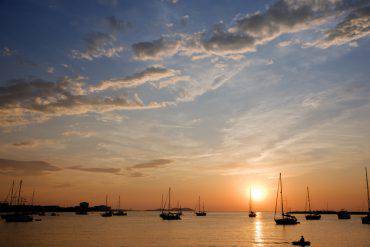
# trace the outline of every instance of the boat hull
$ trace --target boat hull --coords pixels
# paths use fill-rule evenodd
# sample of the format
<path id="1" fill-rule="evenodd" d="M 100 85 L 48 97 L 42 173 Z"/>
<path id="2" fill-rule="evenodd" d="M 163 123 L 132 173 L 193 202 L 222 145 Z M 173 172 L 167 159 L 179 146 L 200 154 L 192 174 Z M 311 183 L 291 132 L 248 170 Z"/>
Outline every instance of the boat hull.
<path id="1" fill-rule="evenodd" d="M 127 212 L 119 211 L 115 212 L 114 211 L 113 216 L 127 216 Z"/>
<path id="2" fill-rule="evenodd" d="M 299 241 L 294 241 L 293 240 L 292 245 L 299 246 L 310 246 L 310 241 L 303 241 L 305 242 Z"/>
<path id="3" fill-rule="evenodd" d="M 338 219 L 344 220 L 349 219 L 351 219 L 351 216 L 349 212 L 343 211 L 341 211 L 337 213 Z"/>
<path id="4" fill-rule="evenodd" d="M 8 215 L 3 215 L 2 219 L 3 218 L 6 222 L 31 222 L 33 221 L 33 217 L 31 215 L 21 214 L 6 214 Z"/>
<path id="5" fill-rule="evenodd" d="M 362 222 L 362 224 L 370 224 L 370 215 L 368 215 L 366 216 L 361 218 Z"/>
<path id="6" fill-rule="evenodd" d="M 205 212 L 196 212 L 196 216 L 205 216 L 208 214 Z"/>
<path id="7" fill-rule="evenodd" d="M 280 219 L 275 219 L 276 224 L 279 225 L 295 225 L 300 223 L 295 219 L 291 218 L 282 218 Z"/>
<path id="8" fill-rule="evenodd" d="M 160 216 L 163 220 L 181 220 L 181 218 L 180 214 L 176 213 L 171 213 L 171 212 L 169 213 L 161 213 Z"/>
<path id="9" fill-rule="evenodd" d="M 305 216 L 306 220 L 320 220 L 321 219 L 321 215 L 317 214 L 310 214 Z"/>
<path id="10" fill-rule="evenodd" d="M 256 213 L 254 212 L 250 212 L 249 215 L 249 217 L 254 218 L 252 217 L 256 217 Z"/>
<path id="11" fill-rule="evenodd" d="M 107 212 L 105 212 L 100 215 L 103 217 L 112 217 L 113 213 L 109 211 Z"/>

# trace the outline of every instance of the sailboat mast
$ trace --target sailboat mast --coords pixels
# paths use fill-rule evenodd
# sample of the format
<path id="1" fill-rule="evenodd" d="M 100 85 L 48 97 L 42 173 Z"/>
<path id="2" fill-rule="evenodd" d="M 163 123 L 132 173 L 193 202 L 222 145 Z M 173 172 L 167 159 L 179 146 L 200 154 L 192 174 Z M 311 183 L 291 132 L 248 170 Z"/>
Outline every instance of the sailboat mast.
<path id="1" fill-rule="evenodd" d="M 280 181 L 279 179 L 278 184 L 276 196 L 275 205 L 274 215 L 274 219 L 275 219 L 277 211 L 278 203 L 279 192 L 280 186 Z"/>
<path id="2" fill-rule="evenodd" d="M 33 190 L 31 202 L 32 207 L 33 206 L 34 198 L 35 190 Z"/>
<path id="3" fill-rule="evenodd" d="M 200 196 L 198 196 L 198 210 L 199 212 L 201 208 L 200 207 Z"/>
<path id="4" fill-rule="evenodd" d="M 369 213 L 370 211 L 370 202 L 369 189 L 368 180 L 367 167 L 365 167 L 366 180 L 367 194 L 368 208 Z"/>
<path id="5" fill-rule="evenodd" d="M 21 190 L 22 186 L 22 180 L 20 180 L 19 189 L 18 194 L 17 205 L 21 204 L 20 203 Z"/>
<path id="6" fill-rule="evenodd" d="M 119 209 L 121 209 L 120 204 L 120 195 L 119 195 L 118 208 Z"/>
<path id="7" fill-rule="evenodd" d="M 311 208 L 310 199 L 309 189 L 307 185 L 307 191 L 308 205 L 309 212 L 311 212 Z"/>
<path id="8" fill-rule="evenodd" d="M 169 196 L 168 209 L 170 212 L 171 204 L 171 188 L 169 188 Z"/>
<path id="9" fill-rule="evenodd" d="M 162 192 L 161 199 L 161 211 L 163 212 L 164 207 L 163 202 L 163 194 Z"/>
<path id="10" fill-rule="evenodd" d="M 11 192 L 10 199 L 10 205 L 12 205 L 13 201 L 13 199 L 14 195 L 13 197 L 14 189 L 14 179 L 12 182 Z"/>
<path id="11" fill-rule="evenodd" d="M 106 203 L 106 207 L 108 207 L 108 202 L 107 204 L 108 200 L 108 196 L 106 195 L 105 201 L 106 201 L 105 205 Z"/>
<path id="12" fill-rule="evenodd" d="M 249 203 L 249 210 L 251 213 L 252 209 L 252 197 L 251 188 L 250 186 L 250 190 Z"/>
<path id="13" fill-rule="evenodd" d="M 205 212 L 204 207 L 204 200 L 203 203 L 203 212 Z"/>
<path id="14" fill-rule="evenodd" d="M 281 173 L 279 173 L 280 190 L 281 200 L 281 211 L 283 219 L 284 217 L 284 208 L 283 197 L 282 186 Z"/>

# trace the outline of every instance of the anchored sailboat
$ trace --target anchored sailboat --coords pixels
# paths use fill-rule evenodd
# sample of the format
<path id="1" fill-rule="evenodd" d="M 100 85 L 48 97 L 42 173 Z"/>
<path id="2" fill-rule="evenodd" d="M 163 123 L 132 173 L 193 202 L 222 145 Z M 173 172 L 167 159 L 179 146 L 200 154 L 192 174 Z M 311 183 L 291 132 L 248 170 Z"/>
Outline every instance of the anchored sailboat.
<path id="1" fill-rule="evenodd" d="M 369 190 L 368 177 L 367 173 L 367 169 L 365 166 L 366 182 L 367 194 L 368 210 L 367 216 L 363 217 L 362 218 L 362 223 L 365 224 L 370 224 L 370 205 Z"/>
<path id="2" fill-rule="evenodd" d="M 279 180 L 277 193 L 275 207 L 274 219 L 277 225 L 294 225 L 299 223 L 296 217 L 284 212 L 283 194 L 282 185 L 281 172 L 279 175 Z M 281 218 L 276 218 L 278 198 L 279 196 L 279 191 L 280 189 L 281 208 Z"/>
<path id="3" fill-rule="evenodd" d="M 19 208 L 16 208 L 16 212 L 3 215 L 2 216 L 3 219 L 7 222 L 29 222 L 33 221 L 33 216 L 26 213 L 20 211 L 21 201 L 22 200 L 21 198 L 22 180 L 20 180 L 18 193 L 17 202 L 16 206 Z M 14 182 L 13 180 L 13 185 L 11 191 L 11 200 L 10 205 L 12 205 L 13 197 L 13 192 Z"/>
<path id="4" fill-rule="evenodd" d="M 308 201 L 308 214 L 305 215 L 306 220 L 319 220 L 321 219 L 321 215 L 317 213 L 311 211 L 311 206 L 310 195 L 308 185 L 307 188 L 307 199 L 306 204 Z"/>
<path id="5" fill-rule="evenodd" d="M 198 211 L 195 212 L 196 216 L 206 216 L 207 213 L 205 212 L 204 207 L 204 200 L 203 203 L 203 208 L 201 211 L 200 204 L 200 195 L 198 198 Z"/>
<path id="6" fill-rule="evenodd" d="M 166 210 L 164 209 L 165 205 L 165 203 L 163 204 L 162 205 L 160 216 L 163 220 L 181 220 L 181 216 L 179 211 L 175 212 L 171 211 L 171 188 L 169 188 L 168 195 L 168 209 Z M 163 201 L 163 194 L 162 196 L 162 203 Z"/>
<path id="7" fill-rule="evenodd" d="M 256 217 L 256 213 L 252 210 L 252 194 L 251 190 L 252 190 L 250 187 L 249 205 L 249 217 Z"/>
<path id="8" fill-rule="evenodd" d="M 106 205 L 106 211 L 100 215 L 103 217 L 112 217 L 113 213 L 111 209 L 109 208 L 108 207 L 108 197 L 106 194 L 106 203 L 105 207 Z"/>
<path id="9" fill-rule="evenodd" d="M 125 212 L 125 211 L 121 209 L 120 204 L 120 197 L 119 195 L 118 205 L 118 209 L 116 209 L 113 213 L 114 216 L 127 216 L 127 212 Z"/>

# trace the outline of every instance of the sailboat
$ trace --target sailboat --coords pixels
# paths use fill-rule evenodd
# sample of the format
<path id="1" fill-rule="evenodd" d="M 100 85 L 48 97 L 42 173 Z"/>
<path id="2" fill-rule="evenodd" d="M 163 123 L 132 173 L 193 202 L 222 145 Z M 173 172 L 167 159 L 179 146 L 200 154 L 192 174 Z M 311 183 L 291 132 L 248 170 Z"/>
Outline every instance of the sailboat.
<path id="1" fill-rule="evenodd" d="M 282 185 L 281 172 L 279 175 L 279 180 L 277 193 L 275 206 L 275 210 L 274 219 L 277 225 L 294 225 L 299 223 L 296 217 L 284 212 L 283 194 Z M 280 189 L 281 208 L 281 218 L 276 218 L 277 208 L 278 199 L 279 195 L 279 191 Z"/>
<path id="2" fill-rule="evenodd" d="M 113 214 L 111 209 L 109 208 L 108 207 L 108 202 L 107 204 L 108 200 L 108 196 L 106 194 L 106 205 L 105 205 L 107 210 L 103 213 L 100 215 L 103 217 L 112 217 Z"/>
<path id="3" fill-rule="evenodd" d="M 361 218 L 362 220 L 362 224 L 370 224 L 370 203 L 369 192 L 368 177 L 367 172 L 367 168 L 365 167 L 366 180 L 367 196 L 368 208 L 368 212 L 366 216 Z"/>
<path id="4" fill-rule="evenodd" d="M 206 216 L 207 213 L 205 212 L 204 207 L 204 201 L 203 204 L 203 210 L 200 209 L 200 195 L 198 198 L 198 211 L 195 212 L 196 216 Z"/>
<path id="5" fill-rule="evenodd" d="M 3 215 L 2 216 L 3 219 L 7 222 L 29 222 L 33 221 L 33 216 L 28 214 L 24 212 L 16 211 L 16 212 Z M 20 180 L 18 194 L 17 200 L 17 204 L 15 204 L 19 207 L 21 204 L 20 205 L 21 199 L 21 194 L 22 184 L 22 180 Z M 13 187 L 12 189 L 11 198 L 13 197 Z M 13 184 L 14 186 L 14 181 Z M 12 202 L 12 199 L 11 200 Z"/>
<path id="6" fill-rule="evenodd" d="M 311 211 L 311 204 L 309 190 L 308 185 L 307 188 L 307 199 L 306 204 L 308 201 L 308 214 L 305 215 L 306 220 L 319 220 L 321 219 L 321 215 L 317 213 Z"/>
<path id="7" fill-rule="evenodd" d="M 254 218 L 252 217 L 256 217 L 256 213 L 252 210 L 252 194 L 251 190 L 252 190 L 250 187 L 249 205 L 249 217 Z"/>
<path id="8" fill-rule="evenodd" d="M 127 212 L 125 212 L 125 211 L 121 209 L 120 204 L 120 197 L 119 195 L 118 205 L 118 209 L 113 212 L 113 215 L 116 216 L 127 216 Z"/>
<path id="9" fill-rule="evenodd" d="M 168 195 L 168 209 L 166 210 L 164 209 L 165 205 L 164 203 L 162 206 L 160 216 L 163 220 L 181 220 L 181 216 L 179 212 L 175 212 L 171 211 L 171 188 L 169 188 Z"/>

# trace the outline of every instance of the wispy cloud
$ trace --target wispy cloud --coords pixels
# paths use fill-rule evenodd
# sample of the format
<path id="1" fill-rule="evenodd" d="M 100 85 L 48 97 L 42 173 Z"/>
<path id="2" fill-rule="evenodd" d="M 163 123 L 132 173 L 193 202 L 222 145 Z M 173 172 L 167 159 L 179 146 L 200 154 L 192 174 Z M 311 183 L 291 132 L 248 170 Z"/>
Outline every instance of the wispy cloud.
<path id="1" fill-rule="evenodd" d="M 60 170 L 60 168 L 43 161 L 21 161 L 5 159 L 0 159 L 0 173 L 10 175 L 41 175 Z"/>
<path id="2" fill-rule="evenodd" d="M 155 168 L 159 168 L 164 166 L 173 162 L 173 160 L 165 159 L 155 159 L 157 160 L 152 160 L 147 162 L 136 164 L 130 167 L 129 169 L 144 169 Z"/>

